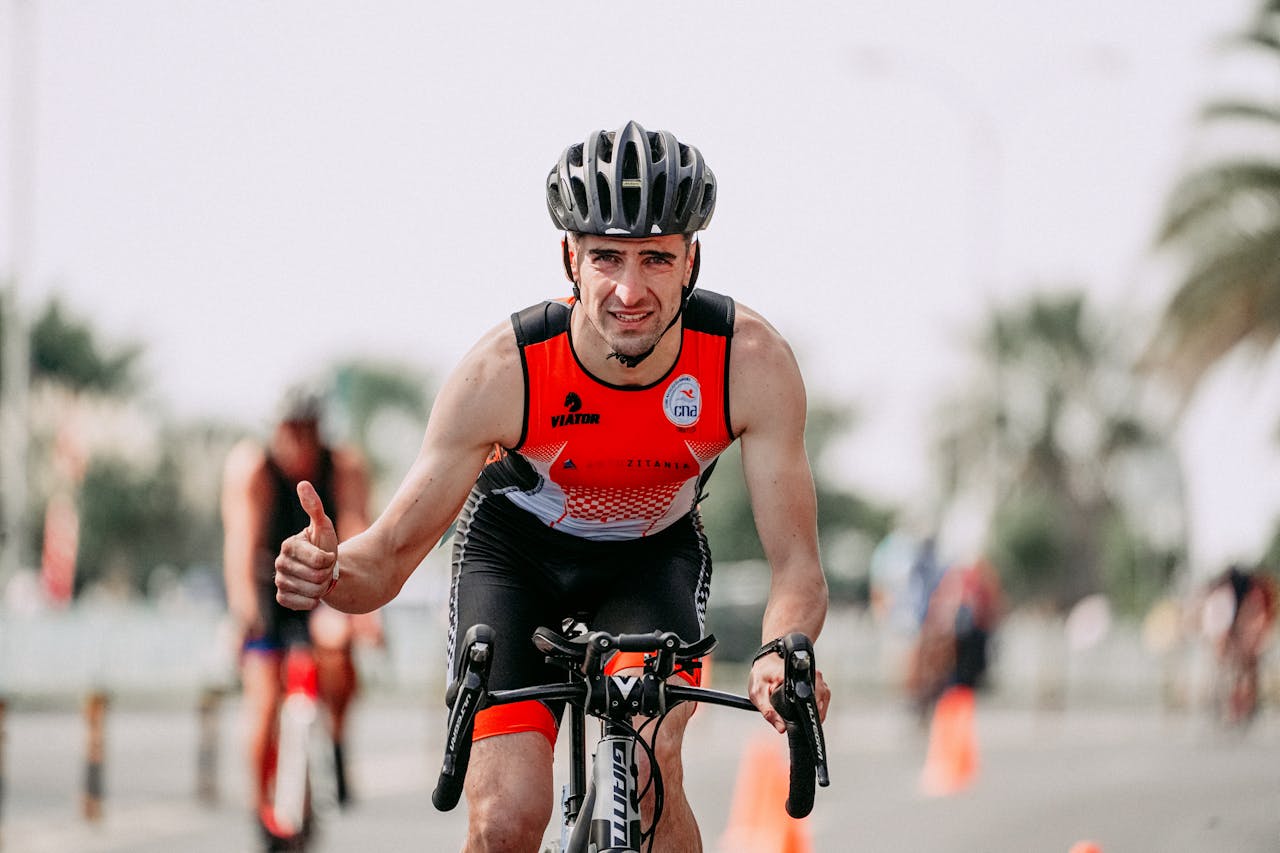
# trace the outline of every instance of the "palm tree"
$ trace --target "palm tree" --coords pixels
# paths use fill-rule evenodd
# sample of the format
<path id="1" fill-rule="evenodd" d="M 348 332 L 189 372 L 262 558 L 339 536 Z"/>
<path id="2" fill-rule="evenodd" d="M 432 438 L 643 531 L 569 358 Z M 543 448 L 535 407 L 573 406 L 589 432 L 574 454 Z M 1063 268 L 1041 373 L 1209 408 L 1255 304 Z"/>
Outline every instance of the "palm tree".
<path id="1" fill-rule="evenodd" d="M 1168 251 L 1179 269 L 1178 282 L 1143 362 L 1171 377 L 1184 402 L 1210 367 L 1241 344 L 1250 343 L 1265 353 L 1280 339 L 1280 144 L 1280 108 L 1273 98 L 1226 95 L 1212 99 L 1201 111 L 1199 121 L 1206 139 L 1229 133 L 1238 139 L 1261 139 L 1265 144 L 1241 153 L 1218 154 L 1194 165 L 1177 181 L 1166 206 L 1157 238 L 1157 247 Z M 1280 0 L 1264 0 L 1247 30 L 1224 45 L 1232 55 L 1254 52 L 1273 65 L 1276 83 L 1280 83 Z"/>
<path id="2" fill-rule="evenodd" d="M 1134 485 L 1150 478 L 1126 476 L 1131 467 L 1170 469 L 1173 458 L 1160 434 L 1144 422 L 1136 407 L 1135 382 L 1118 339 L 1104 330 L 1078 291 L 1058 295 L 1036 294 L 1023 304 L 995 311 L 988 319 L 977 342 L 981 377 L 999 377 L 999 382 L 972 382 L 942 407 L 934 446 L 950 500 L 962 500 L 983 485 L 995 488 L 995 506 L 989 534 L 990 551 L 1014 597 L 1064 610 L 1085 594 L 1109 589 L 1124 607 L 1139 607 L 1167 580 L 1165 568 L 1155 569 L 1151 531 L 1140 530 L 1135 504 L 1142 502 L 1149 509 L 1154 496 L 1134 494 Z M 1162 549 L 1181 543 L 1160 542 Z"/>
<path id="3" fill-rule="evenodd" d="M 34 385 L 43 382 L 53 383 L 73 392 L 87 392 L 122 398 L 136 390 L 140 382 L 139 361 L 143 351 L 141 346 L 135 343 L 110 345 L 102 342 L 94 328 L 83 320 L 70 314 L 56 296 L 48 301 L 29 330 L 30 381 Z M 5 334 L 4 317 L 0 315 L 0 341 Z"/>
<path id="4" fill-rule="evenodd" d="M 416 454 L 435 391 L 433 376 L 403 363 L 365 358 L 351 358 L 332 364 L 326 372 L 328 386 L 332 389 L 333 415 L 337 437 L 359 448 L 368 462 L 373 479 L 375 506 L 384 506 Z"/>

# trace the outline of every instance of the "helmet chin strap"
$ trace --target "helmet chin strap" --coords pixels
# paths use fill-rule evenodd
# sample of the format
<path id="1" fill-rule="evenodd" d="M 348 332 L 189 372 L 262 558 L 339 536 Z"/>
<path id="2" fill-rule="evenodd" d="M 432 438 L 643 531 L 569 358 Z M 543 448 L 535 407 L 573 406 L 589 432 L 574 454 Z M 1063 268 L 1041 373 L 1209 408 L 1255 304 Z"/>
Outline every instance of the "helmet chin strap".
<path id="1" fill-rule="evenodd" d="M 624 367 L 635 368 L 652 354 L 666 333 L 678 322 L 693 291 L 700 270 L 701 250 L 700 241 L 694 241 L 694 259 L 689 281 L 682 289 L 681 301 L 676 313 L 655 342 L 648 350 L 637 355 L 628 355 L 614 351 L 606 355 L 606 360 L 615 359 Z M 562 241 L 563 259 L 566 275 L 573 284 L 573 294 L 576 301 L 581 299 L 577 280 L 574 276 L 566 236 Z"/>
<path id="2" fill-rule="evenodd" d="M 609 354 L 606 359 L 617 359 L 622 366 L 629 368 L 635 368 L 652 354 L 665 335 L 679 321 L 685 305 L 692 291 L 692 284 L 683 288 L 681 302 L 676 313 L 655 342 L 648 350 L 637 355 L 628 355 L 614 351 Z"/>

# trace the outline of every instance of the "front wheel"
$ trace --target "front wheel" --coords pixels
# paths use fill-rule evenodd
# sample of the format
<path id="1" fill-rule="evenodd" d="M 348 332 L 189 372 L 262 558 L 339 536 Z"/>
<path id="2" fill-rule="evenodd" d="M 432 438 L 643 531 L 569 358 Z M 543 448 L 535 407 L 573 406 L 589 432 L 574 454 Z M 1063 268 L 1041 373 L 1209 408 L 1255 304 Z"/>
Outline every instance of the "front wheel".
<path id="1" fill-rule="evenodd" d="M 1247 726 L 1255 717 L 1257 710 L 1257 664 L 1238 653 L 1229 652 L 1219 664 L 1214 693 L 1214 711 L 1220 723 L 1229 728 Z"/>

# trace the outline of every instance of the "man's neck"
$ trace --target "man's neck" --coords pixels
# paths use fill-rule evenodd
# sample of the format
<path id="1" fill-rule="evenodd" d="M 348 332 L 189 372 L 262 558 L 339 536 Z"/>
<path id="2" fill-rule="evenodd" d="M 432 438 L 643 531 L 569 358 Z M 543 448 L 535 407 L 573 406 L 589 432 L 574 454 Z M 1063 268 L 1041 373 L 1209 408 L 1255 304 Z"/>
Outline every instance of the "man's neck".
<path id="1" fill-rule="evenodd" d="M 654 348 L 638 365 L 631 367 L 624 365 L 616 358 L 608 344 L 591 325 L 581 310 L 575 310 L 571 316 L 570 337 L 574 351 L 583 365 L 592 376 L 608 384 L 623 386 L 646 386 L 658 381 L 671 369 L 679 355 L 683 317 L 677 318 L 677 322 L 667 329 Z"/>

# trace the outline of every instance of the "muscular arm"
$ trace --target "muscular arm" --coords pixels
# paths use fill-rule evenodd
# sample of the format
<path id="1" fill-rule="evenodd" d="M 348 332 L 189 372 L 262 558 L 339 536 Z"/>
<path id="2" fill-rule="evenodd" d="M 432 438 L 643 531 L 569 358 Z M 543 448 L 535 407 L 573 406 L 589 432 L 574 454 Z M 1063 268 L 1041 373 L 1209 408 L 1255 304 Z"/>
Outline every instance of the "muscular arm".
<path id="1" fill-rule="evenodd" d="M 828 591 L 819 556 L 816 514 L 816 494 L 804 443 L 804 429 L 807 403 L 802 379 L 792 351 L 778 333 L 755 313 L 739 305 L 739 316 L 735 330 L 730 390 L 733 425 L 740 438 L 743 466 L 757 531 L 771 568 L 771 586 L 760 633 L 765 642 L 790 632 L 802 632 L 816 641 L 827 616 Z M 749 691 L 754 702 L 777 728 L 782 724 L 768 703 L 768 695 L 782 681 L 782 666 L 779 658 L 768 656 L 752 667 Z M 824 683 L 819 685 L 819 705 L 824 714 L 829 693 Z"/>
<path id="2" fill-rule="evenodd" d="M 523 410 L 523 374 L 512 330 L 505 324 L 487 334 L 449 376 L 434 404 L 419 454 L 386 509 L 364 532 L 342 542 L 337 551 L 342 580 L 323 600 L 337 609 L 354 613 L 368 612 L 389 603 L 458 514 L 493 444 L 513 445 L 519 439 Z M 327 585 L 326 574 L 333 562 L 333 551 L 312 545 L 305 537 L 286 540 L 276 564 L 280 602 L 302 609 L 314 606 L 315 595 Z"/>
<path id="3" fill-rule="evenodd" d="M 224 578 L 229 608 L 239 627 L 247 632 L 260 626 L 255 570 L 264 541 L 267 510 L 271 499 L 270 484 L 266 476 L 265 455 L 261 448 L 250 442 L 242 442 L 234 447 L 228 455 L 224 468 L 221 501 L 221 513 L 224 536 Z"/>
<path id="4" fill-rule="evenodd" d="M 824 623 L 827 607 L 827 587 L 819 556 L 816 517 L 816 494 L 804 443 L 806 400 L 803 381 L 790 348 L 772 328 L 750 310 L 738 306 L 743 316 L 734 340 L 734 367 L 731 379 L 733 423 L 740 436 L 743 466 L 757 531 L 772 570 L 770 593 L 762 626 L 762 639 L 767 641 L 790 631 L 801 631 L 815 640 Z"/>

